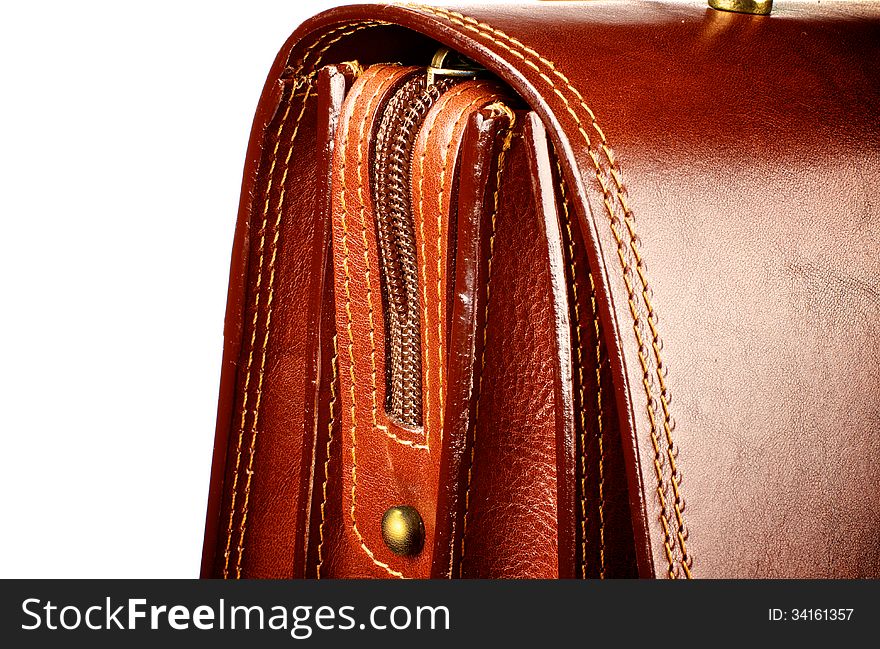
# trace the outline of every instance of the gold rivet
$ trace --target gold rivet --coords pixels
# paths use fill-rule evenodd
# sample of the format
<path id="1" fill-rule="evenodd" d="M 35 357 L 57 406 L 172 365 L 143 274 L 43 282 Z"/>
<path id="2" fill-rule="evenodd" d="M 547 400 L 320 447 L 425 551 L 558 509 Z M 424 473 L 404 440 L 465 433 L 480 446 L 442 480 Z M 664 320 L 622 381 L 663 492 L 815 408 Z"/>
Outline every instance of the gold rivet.
<path id="1" fill-rule="evenodd" d="M 416 509 L 410 506 L 404 505 L 389 508 L 383 515 L 381 532 L 384 542 L 393 553 L 402 556 L 414 556 L 421 551 L 424 538 L 424 527 L 421 517 Z"/>

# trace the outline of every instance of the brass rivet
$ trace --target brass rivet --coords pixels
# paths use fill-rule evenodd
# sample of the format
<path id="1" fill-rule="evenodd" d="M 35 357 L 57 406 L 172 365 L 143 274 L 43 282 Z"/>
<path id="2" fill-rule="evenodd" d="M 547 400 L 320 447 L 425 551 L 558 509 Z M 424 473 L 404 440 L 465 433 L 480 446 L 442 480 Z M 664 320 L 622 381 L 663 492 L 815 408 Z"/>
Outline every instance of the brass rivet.
<path id="1" fill-rule="evenodd" d="M 403 505 L 389 508 L 382 517 L 382 537 L 385 543 L 392 552 L 401 556 L 415 556 L 421 551 L 424 539 L 424 526 L 420 515 L 414 507 Z"/>

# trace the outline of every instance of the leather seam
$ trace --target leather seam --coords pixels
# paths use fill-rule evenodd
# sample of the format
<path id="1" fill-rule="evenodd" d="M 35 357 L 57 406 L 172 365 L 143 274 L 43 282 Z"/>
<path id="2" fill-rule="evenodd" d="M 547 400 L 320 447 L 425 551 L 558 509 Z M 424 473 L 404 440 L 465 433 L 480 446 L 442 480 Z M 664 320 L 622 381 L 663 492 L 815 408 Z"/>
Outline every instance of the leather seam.
<path id="1" fill-rule="evenodd" d="M 258 251 L 258 267 L 253 303 L 254 313 L 251 324 L 251 334 L 248 347 L 248 356 L 245 371 L 244 393 L 239 426 L 239 433 L 236 451 L 236 460 L 233 475 L 226 546 L 224 556 L 223 579 L 229 578 L 229 563 L 233 533 L 233 525 L 236 508 L 236 500 L 239 477 L 239 473 L 246 420 L 250 398 L 250 386 L 252 374 L 253 361 L 260 311 L 260 297 L 262 289 L 262 270 L 266 237 L 266 230 L 268 226 L 268 209 L 278 151 L 281 143 L 280 137 L 293 104 L 291 97 L 283 114 L 275 135 L 276 141 L 267 175 L 266 195 L 261 226 L 261 236 Z M 239 576 L 238 569 L 235 577 Z"/>
<path id="2" fill-rule="evenodd" d="M 254 292 L 254 315 L 252 321 L 242 406 L 237 444 L 226 545 L 224 553 L 223 579 L 228 578 L 233 529 L 246 419 L 251 396 L 250 387 L 252 374 L 254 349 L 260 312 L 260 297 L 262 289 L 262 277 L 269 212 L 275 167 L 280 146 L 280 137 L 293 105 L 293 98 L 300 84 L 307 83 L 302 103 L 289 143 L 289 150 L 285 162 L 284 173 L 280 182 L 282 189 L 272 246 L 277 245 L 280 222 L 283 208 L 284 184 L 287 173 L 287 168 L 300 123 L 310 96 L 312 73 L 298 75 L 295 79 L 289 100 L 276 132 L 276 140 L 267 174 L 266 197 L 263 208 L 257 270 L 257 280 Z M 266 322 L 261 354 L 262 358 L 253 410 L 254 419 L 252 425 L 244 500 L 242 507 L 242 517 L 239 527 L 239 539 L 235 569 L 235 579 L 240 578 L 250 486 L 253 473 L 253 461 L 263 376 L 271 315 L 272 283 L 274 279 L 274 267 L 275 251 L 273 249 L 270 276 L 270 286 L 266 309 Z M 329 31 L 317 39 L 304 51 L 299 68 L 304 71 L 309 56 L 320 46 L 325 46 L 318 52 L 313 68 L 318 66 L 327 50 L 336 42 L 349 35 L 380 23 L 367 21 L 362 23 L 342 26 Z"/>
<path id="3" fill-rule="evenodd" d="M 692 577 L 693 556 L 689 554 L 686 546 L 687 530 L 683 515 L 683 500 L 680 493 L 681 473 L 675 462 L 677 450 L 670 433 L 674 427 L 669 409 L 669 391 L 663 375 L 668 373 L 660 354 L 662 343 L 656 324 L 656 315 L 649 296 L 648 282 L 635 230 L 633 214 L 628 205 L 618 164 L 594 115 L 581 94 L 553 62 L 501 31 L 458 12 L 421 5 L 410 5 L 481 35 L 505 49 L 535 70 L 561 100 L 574 121 L 587 146 L 587 150 L 595 168 L 596 179 L 602 192 L 604 205 L 609 217 L 610 227 L 618 246 L 618 253 L 628 294 L 639 358 L 643 371 L 643 384 L 647 400 L 646 406 L 650 425 L 662 529 L 669 577 L 677 577 L 676 563 L 680 565 L 688 578 Z M 660 397 L 666 446 L 666 456 L 670 469 L 670 480 L 674 495 L 673 507 L 676 520 L 678 546 L 681 552 L 680 558 L 674 557 L 672 548 L 675 544 L 670 530 L 664 473 L 662 467 L 663 458 L 655 415 L 656 402 L 651 385 L 650 370 L 643 350 L 647 348 L 641 333 L 641 321 L 631 280 L 632 270 L 626 255 L 626 246 L 617 227 L 620 221 L 611 205 L 615 197 L 624 214 L 623 221 L 630 235 L 630 248 L 636 261 L 636 271 L 642 285 L 642 296 L 647 312 L 646 321 L 651 333 L 657 379 L 660 385 Z M 601 162 L 581 119 L 566 96 L 551 78 L 522 53 L 494 37 L 503 39 L 537 58 L 553 75 L 559 78 L 589 117 L 593 128 L 602 143 L 599 147 L 610 165 L 608 173 L 613 180 L 616 190 L 613 195 L 602 175 Z"/>
<path id="4" fill-rule="evenodd" d="M 578 387 L 579 406 L 578 410 L 581 427 L 580 479 L 581 493 L 581 572 L 582 578 L 586 579 L 588 575 L 587 544 L 587 524 L 588 520 L 587 507 L 586 479 L 587 475 L 587 438 L 584 384 L 585 379 L 582 347 L 583 343 L 581 333 L 582 328 L 580 311 L 573 232 L 569 210 L 567 194 L 561 167 L 557 159 L 556 164 L 559 177 L 558 183 L 560 191 L 562 209 L 567 236 L 567 245 L 569 256 L 570 288 L 573 298 L 575 321 L 575 341 L 576 357 L 579 380 Z"/>
<path id="5" fill-rule="evenodd" d="M 438 233 L 436 245 L 437 249 L 437 306 L 438 314 L 437 331 L 439 364 L 437 369 L 439 418 L 440 423 L 439 440 L 442 445 L 444 430 L 444 403 L 443 366 L 445 345 L 443 341 L 441 308 L 443 299 L 441 283 L 442 273 L 442 204 L 445 188 L 448 155 L 452 142 L 451 137 L 443 149 L 438 198 L 438 206 L 437 219 Z M 418 203 L 422 281 L 423 314 L 425 322 L 425 333 L 429 332 L 426 240 L 424 232 L 425 213 L 424 206 L 424 195 L 425 161 L 428 150 L 425 146 L 419 156 Z M 432 133 L 440 121 L 440 114 L 452 100 L 470 90 L 487 88 L 488 84 L 482 83 L 473 85 L 464 85 L 443 95 L 438 103 L 438 109 L 432 114 L 436 115 L 425 136 L 425 141 L 429 143 Z M 467 111 L 482 101 L 490 101 L 485 97 L 478 97 L 459 112 L 453 123 L 458 123 Z M 430 375 L 430 342 L 426 334 L 425 346 L 425 374 Z M 430 414 L 430 383 L 425 381 L 425 399 L 426 411 Z M 430 429 L 426 426 L 426 444 L 430 447 Z"/>
<path id="6" fill-rule="evenodd" d="M 357 446 L 356 375 L 356 367 L 354 351 L 354 337 L 352 328 L 351 295 L 351 276 L 349 262 L 347 207 L 346 195 L 348 190 L 345 180 L 346 152 L 347 146 L 339 147 L 340 163 L 340 175 L 343 180 L 340 196 L 343 254 L 343 268 L 345 280 L 347 328 L 349 340 L 348 347 L 350 364 L 349 371 L 351 382 L 350 388 L 352 425 L 351 429 L 352 439 L 351 453 L 352 459 L 352 479 L 350 516 L 352 520 L 352 529 L 360 542 L 360 546 L 374 564 L 384 569 L 388 574 L 400 578 L 405 578 L 402 572 L 393 569 L 388 564 L 377 559 L 366 543 L 357 525 L 356 514 L 357 462 L 356 450 Z M 368 254 L 369 248 L 366 235 L 365 209 L 361 167 L 363 158 L 363 144 L 366 137 L 366 119 L 361 124 L 358 146 L 358 158 L 357 165 L 359 186 L 357 194 L 360 201 L 360 213 L 366 263 L 365 276 L 368 303 L 370 311 L 371 342 L 373 342 L 374 328 Z M 375 428 L 380 428 L 376 417 L 377 405 L 375 389 L 375 348 L 373 348 L 373 420 Z M 375 90 L 367 103 L 366 110 L 368 115 L 373 103 L 390 82 L 386 81 Z M 362 93 L 362 85 L 347 99 L 354 102 Z M 350 119 L 346 121 L 344 141 L 348 141 L 351 123 Z M 375 76 L 379 73 L 375 69 L 371 76 Z M 372 74 L 369 69 L 363 75 Z"/>
<path id="7" fill-rule="evenodd" d="M 316 578 L 321 580 L 321 569 L 323 565 L 324 527 L 326 516 L 326 505 L 328 497 L 327 489 L 329 477 L 329 468 L 331 461 L 331 450 L 334 437 L 333 433 L 336 422 L 336 416 L 335 412 L 338 399 L 337 385 L 339 380 L 338 363 L 338 339 L 334 320 L 334 333 L 332 337 L 333 355 L 331 359 L 331 368 L 330 399 L 328 405 L 328 422 L 327 426 L 328 436 L 326 446 L 326 456 L 323 467 L 322 500 L 320 505 L 319 536 L 319 542 L 317 548 Z M 339 65 L 346 65 L 351 69 L 355 76 L 362 74 L 363 70 L 357 61 L 348 61 Z"/>
<path id="8" fill-rule="evenodd" d="M 328 407 L 329 411 L 328 424 L 328 439 L 326 445 L 326 456 L 323 467 L 322 498 L 320 507 L 319 536 L 319 542 L 317 548 L 317 558 L 316 575 L 317 579 L 321 579 L 321 570 L 323 563 L 324 528 L 327 497 L 327 489 L 331 456 L 331 447 L 333 440 L 333 430 L 336 422 L 335 417 L 335 408 L 338 396 L 336 387 L 338 379 L 338 349 L 337 336 L 335 333 L 332 339 L 333 345 L 333 356 L 331 362 L 332 374 L 330 386 L 331 395 Z"/>
<path id="9" fill-rule="evenodd" d="M 487 273 L 485 289 L 485 300 L 482 331 L 482 337 L 481 358 L 476 385 L 476 398 L 473 431 L 471 442 L 465 492 L 465 504 L 460 546 L 459 577 L 463 577 L 463 569 L 465 557 L 467 529 L 474 463 L 477 431 L 479 418 L 487 339 L 490 308 L 492 269 L 497 220 L 500 204 L 500 190 L 507 154 L 511 146 L 514 132 L 515 116 L 512 110 L 503 104 L 497 103 L 498 108 L 504 111 L 509 118 L 509 122 L 496 163 L 496 173 L 490 229 L 489 248 L 487 258 Z"/>
<path id="10" fill-rule="evenodd" d="M 372 392 L 372 420 L 375 428 L 381 430 L 389 437 L 399 443 L 416 449 L 428 451 L 429 447 L 427 443 L 418 443 L 399 437 L 386 426 L 378 423 L 378 402 L 377 395 L 378 389 L 377 374 L 374 312 L 369 254 L 370 248 L 367 235 L 366 214 L 366 204 L 363 173 L 364 147 L 367 137 L 365 120 L 361 125 L 357 149 L 358 153 L 357 175 L 358 185 L 357 193 L 359 204 L 359 211 L 364 249 L 365 287 L 367 296 L 370 348 Z M 368 101 L 366 109 L 368 115 L 373 109 L 373 103 L 387 86 L 387 82 L 380 85 Z"/>
<path id="11" fill-rule="evenodd" d="M 588 275 L 591 289 L 590 294 L 595 338 L 596 342 L 595 348 L 596 354 L 596 408 L 598 455 L 598 506 L 600 579 L 604 579 L 606 567 L 605 562 L 605 522 L 604 509 L 605 505 L 604 484 L 604 428 L 603 387 L 601 379 L 602 365 L 602 335 L 596 297 L 595 284 L 591 271 Z"/>

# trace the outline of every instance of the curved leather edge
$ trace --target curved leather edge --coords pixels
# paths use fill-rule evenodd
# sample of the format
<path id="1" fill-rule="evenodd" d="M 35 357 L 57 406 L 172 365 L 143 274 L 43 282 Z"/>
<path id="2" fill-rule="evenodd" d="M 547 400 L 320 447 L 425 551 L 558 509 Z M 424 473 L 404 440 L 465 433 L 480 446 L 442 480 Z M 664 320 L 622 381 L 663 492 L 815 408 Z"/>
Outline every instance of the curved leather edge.
<path id="1" fill-rule="evenodd" d="M 623 446 L 633 466 L 639 463 L 631 390 L 618 323 L 609 288 L 609 272 L 599 245 L 594 214 L 583 212 L 588 204 L 585 182 L 567 133 L 544 96 L 522 70 L 484 43 L 476 40 L 445 17 L 412 7 L 380 5 L 351 5 L 337 8 L 318 14 L 297 28 L 279 52 L 270 70 L 255 116 L 248 148 L 237 224 L 233 247 L 227 308 L 220 393 L 202 567 L 202 576 L 210 576 L 214 559 L 225 469 L 225 458 L 233 414 L 237 365 L 242 343 L 244 296 L 247 275 L 252 193 L 257 182 L 257 171 L 263 144 L 262 136 L 276 111 L 281 97 L 278 83 L 299 53 L 316 37 L 338 27 L 371 21 L 398 24 L 460 51 L 496 74 L 522 96 L 542 119 L 560 157 L 567 182 L 571 183 L 580 222 L 587 225 L 589 265 L 596 271 L 597 291 L 602 316 L 610 325 L 605 328 L 616 385 L 615 392 L 621 417 L 621 433 L 633 441 Z M 647 577 L 654 576 L 653 552 L 648 532 L 647 513 L 639 469 L 630 473 L 631 497 L 637 501 L 633 503 L 634 526 L 640 574 Z"/>
<path id="2" fill-rule="evenodd" d="M 603 192 L 590 177 L 590 148 L 571 144 L 581 137 L 565 105 L 580 113 L 575 95 L 561 90 L 569 102 L 548 94 L 547 78 L 560 80 L 546 64 L 526 49 L 533 39 L 524 37 L 525 45 L 513 37 L 501 38 L 490 27 L 468 16 L 468 11 L 457 13 L 435 9 L 368 5 L 335 9 L 315 17 L 299 28 L 278 55 L 260 102 L 249 147 L 239 219 L 233 253 L 220 400 L 211 493 L 209 502 L 204 565 L 211 569 L 227 441 L 233 403 L 236 363 L 241 346 L 242 299 L 246 274 L 251 191 L 262 144 L 262 134 L 278 103 L 277 80 L 284 75 L 288 61 L 294 62 L 315 35 L 367 18 L 389 21 L 421 33 L 459 50 L 486 66 L 512 85 L 540 114 L 561 157 L 567 181 L 573 186 L 574 204 L 585 213 L 578 215 L 584 228 L 590 264 L 597 272 L 598 297 L 614 378 L 622 433 L 626 434 L 630 484 L 640 571 L 644 577 L 663 573 L 664 556 L 656 537 L 657 523 L 656 494 L 642 483 L 642 467 L 638 465 L 640 454 L 645 463 L 645 476 L 651 476 L 651 455 L 645 456 L 647 427 L 645 410 L 639 403 L 642 373 L 627 319 L 630 306 L 624 274 L 615 256 L 622 250 L 609 240 Z M 646 12 L 680 13 L 682 18 L 694 17 L 696 4 L 645 3 Z M 643 320 L 646 311 L 640 278 L 636 277 L 632 292 L 634 313 Z M 492 10 L 510 20 L 503 7 L 482 7 L 473 11 L 487 17 Z M 610 3 L 622 11 L 621 24 L 634 16 L 626 3 Z M 638 240 L 622 230 L 623 254 Z M 792 18 L 795 11 L 784 4 L 779 11 L 779 22 Z M 611 212 L 620 207 L 614 200 Z M 625 225 L 625 214 L 617 222 Z M 653 372 L 656 368 L 649 366 L 645 372 Z M 585 130 L 594 126 L 585 122 Z"/>
<path id="3" fill-rule="evenodd" d="M 629 367 L 639 362 L 626 359 L 639 353 L 627 340 L 629 327 L 619 321 L 618 313 L 628 313 L 632 307 L 642 314 L 650 311 L 637 290 L 628 297 L 620 294 L 623 284 L 617 250 L 608 252 L 602 249 L 599 227 L 607 227 L 594 212 L 603 206 L 602 191 L 596 188 L 596 175 L 586 163 L 596 153 L 574 140 L 574 135 L 584 134 L 584 121 L 570 108 L 580 94 L 575 88 L 566 102 L 543 84 L 550 74 L 563 74 L 545 63 L 546 71 L 527 64 L 533 57 L 517 39 L 505 35 L 506 43 L 466 14 L 427 7 L 380 5 L 355 5 L 328 10 L 303 23 L 288 40 L 275 59 L 257 109 L 248 150 L 230 272 L 230 297 L 227 307 L 224 350 L 218 418 L 205 539 L 202 574 L 209 576 L 214 559 L 226 453 L 234 401 L 236 367 L 242 343 L 242 317 L 248 261 L 251 194 L 256 184 L 256 174 L 262 147 L 262 135 L 278 107 L 280 96 L 278 82 L 315 37 L 337 28 L 344 35 L 344 27 L 370 21 L 396 24 L 429 37 L 469 56 L 508 83 L 539 114 L 559 155 L 566 181 L 572 189 L 578 219 L 584 229 L 588 261 L 595 274 L 599 310 L 604 322 L 620 417 L 620 432 L 627 441 L 623 446 L 627 459 L 639 571 L 643 577 L 654 577 L 660 554 L 651 537 L 650 506 L 644 494 L 652 492 L 642 484 L 639 450 L 639 428 L 635 414 L 641 377 L 631 377 Z"/>
<path id="4" fill-rule="evenodd" d="M 645 494 L 654 492 L 643 484 L 639 446 L 640 432 L 635 414 L 642 377 L 631 378 L 629 368 L 640 361 L 625 361 L 631 353 L 634 358 L 639 355 L 625 340 L 632 337 L 631 326 L 620 322 L 618 313 L 630 313 L 629 299 L 616 295 L 624 288 L 617 250 L 607 251 L 602 248 L 599 227 L 608 228 L 593 211 L 603 207 L 600 191 L 590 185 L 596 183 L 595 173 L 585 165 L 590 153 L 580 147 L 571 134 L 580 135 L 580 125 L 574 122 L 561 100 L 562 109 L 550 105 L 550 99 L 558 99 L 556 94 L 543 88 L 545 72 L 535 72 L 524 60 L 499 46 L 492 47 L 493 41 L 468 29 L 468 23 L 455 16 L 467 14 L 432 8 L 409 6 L 356 5 L 334 9 L 316 16 L 302 25 L 292 36 L 283 52 L 310 33 L 328 29 L 336 25 L 371 19 L 390 22 L 414 30 L 463 53 L 498 76 L 512 87 L 541 118 L 559 156 L 565 179 L 571 189 L 577 218 L 584 230 L 589 265 L 595 274 L 598 308 L 605 325 L 606 341 L 613 372 L 623 446 L 627 461 L 639 573 L 644 577 L 653 577 L 664 571 L 655 569 L 660 550 L 652 543 L 649 504 Z M 640 312 L 648 310 L 643 304 L 637 304 Z M 641 294 L 633 293 L 636 300 L 641 301 Z M 520 50 L 517 45 L 507 45 L 512 49 Z M 571 124 L 562 124 L 566 116 Z M 483 32 L 485 27 L 473 27 Z"/>

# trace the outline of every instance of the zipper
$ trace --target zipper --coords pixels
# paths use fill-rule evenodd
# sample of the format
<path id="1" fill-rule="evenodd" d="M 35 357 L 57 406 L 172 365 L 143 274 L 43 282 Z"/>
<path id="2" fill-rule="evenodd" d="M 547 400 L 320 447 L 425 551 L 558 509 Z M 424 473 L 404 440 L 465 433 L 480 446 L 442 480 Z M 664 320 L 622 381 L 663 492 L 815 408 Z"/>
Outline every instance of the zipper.
<path id="1" fill-rule="evenodd" d="M 419 267 L 411 195 L 411 165 L 414 155 L 415 140 L 428 112 L 442 94 L 461 81 L 475 77 L 480 70 L 448 49 L 443 48 L 435 54 L 430 67 L 423 73 L 416 72 L 404 79 L 384 108 L 374 140 L 371 170 L 371 192 L 375 208 L 386 345 L 386 409 L 388 416 L 401 425 L 414 428 L 422 427 L 422 369 Z"/>

